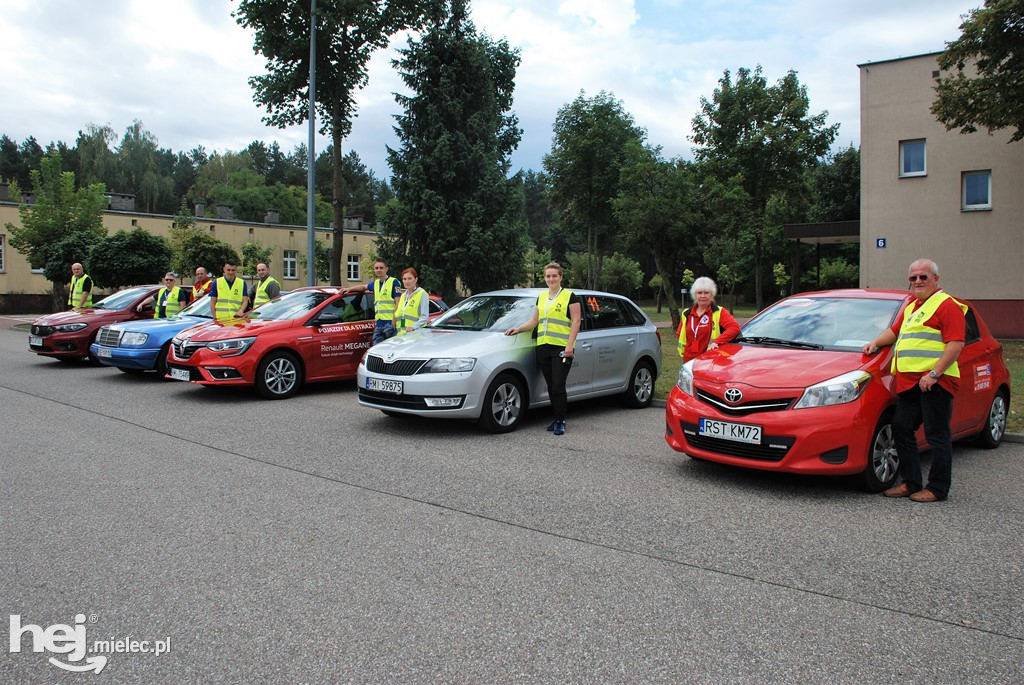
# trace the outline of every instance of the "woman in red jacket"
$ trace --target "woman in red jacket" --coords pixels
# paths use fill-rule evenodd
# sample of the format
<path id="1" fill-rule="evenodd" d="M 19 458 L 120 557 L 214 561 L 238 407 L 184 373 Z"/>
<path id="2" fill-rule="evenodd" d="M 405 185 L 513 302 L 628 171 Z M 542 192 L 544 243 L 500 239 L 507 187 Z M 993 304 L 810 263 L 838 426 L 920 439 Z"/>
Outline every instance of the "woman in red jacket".
<path id="1" fill-rule="evenodd" d="M 707 350 L 712 350 L 736 337 L 740 332 L 739 324 L 728 311 L 714 303 L 714 298 L 717 293 L 717 287 L 713 280 L 707 277 L 700 277 L 694 281 L 690 292 L 696 304 L 682 312 L 677 349 L 685 362 L 698 356 Z"/>

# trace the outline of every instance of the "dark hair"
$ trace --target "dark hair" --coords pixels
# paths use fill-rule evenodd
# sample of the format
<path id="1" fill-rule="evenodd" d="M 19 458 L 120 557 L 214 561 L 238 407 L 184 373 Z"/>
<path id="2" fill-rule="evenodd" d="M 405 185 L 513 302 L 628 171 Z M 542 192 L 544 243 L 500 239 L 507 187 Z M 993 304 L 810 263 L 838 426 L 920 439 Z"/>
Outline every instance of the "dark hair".
<path id="1" fill-rule="evenodd" d="M 378 262 L 383 264 L 388 267 L 388 263 L 384 258 L 380 257 L 376 257 L 373 262 L 374 264 L 378 263 Z"/>
<path id="2" fill-rule="evenodd" d="M 418 273 L 415 268 L 410 267 L 405 269 L 404 269 L 401 274 L 404 277 L 405 274 L 410 273 L 418 280 L 419 276 L 418 277 Z"/>
<path id="3" fill-rule="evenodd" d="M 224 266 L 233 266 L 237 267 L 238 265 L 237 261 L 233 259 L 225 259 L 224 264 Z"/>

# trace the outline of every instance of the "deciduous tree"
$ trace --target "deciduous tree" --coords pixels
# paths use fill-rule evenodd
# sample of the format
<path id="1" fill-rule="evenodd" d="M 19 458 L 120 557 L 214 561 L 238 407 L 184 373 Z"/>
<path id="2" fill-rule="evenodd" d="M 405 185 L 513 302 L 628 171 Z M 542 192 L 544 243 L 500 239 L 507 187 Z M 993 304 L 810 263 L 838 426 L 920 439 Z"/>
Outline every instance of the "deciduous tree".
<path id="1" fill-rule="evenodd" d="M 1014 129 L 1009 142 L 1024 140 L 1024 3 L 1019 0 L 985 0 L 984 7 L 972 10 L 961 25 L 961 37 L 947 45 L 947 49 L 938 58 L 939 67 L 948 73 L 940 77 L 931 111 L 949 130 L 959 128 L 962 133 L 975 132 L 979 126 L 990 132 L 1006 128 Z"/>
<path id="2" fill-rule="evenodd" d="M 129 232 L 121 231 L 101 239 L 92 246 L 85 262 L 86 269 L 99 285 L 110 288 L 161 282 L 171 263 L 172 251 L 168 241 L 141 228 L 137 228 Z"/>

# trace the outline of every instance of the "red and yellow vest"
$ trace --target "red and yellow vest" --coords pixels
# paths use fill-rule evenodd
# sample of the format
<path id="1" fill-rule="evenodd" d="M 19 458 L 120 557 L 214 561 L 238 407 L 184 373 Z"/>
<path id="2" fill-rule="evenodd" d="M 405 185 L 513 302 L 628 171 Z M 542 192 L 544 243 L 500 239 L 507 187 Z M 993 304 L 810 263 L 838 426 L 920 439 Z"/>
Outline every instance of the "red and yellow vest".
<path id="1" fill-rule="evenodd" d="M 682 322 L 680 329 L 677 347 L 678 354 L 683 357 L 686 345 L 686 338 L 687 324 L 690 312 L 692 308 L 687 308 L 682 313 Z M 710 340 L 713 341 L 721 335 L 721 330 L 720 321 L 722 308 L 712 304 L 712 315 L 711 319 L 712 327 Z"/>

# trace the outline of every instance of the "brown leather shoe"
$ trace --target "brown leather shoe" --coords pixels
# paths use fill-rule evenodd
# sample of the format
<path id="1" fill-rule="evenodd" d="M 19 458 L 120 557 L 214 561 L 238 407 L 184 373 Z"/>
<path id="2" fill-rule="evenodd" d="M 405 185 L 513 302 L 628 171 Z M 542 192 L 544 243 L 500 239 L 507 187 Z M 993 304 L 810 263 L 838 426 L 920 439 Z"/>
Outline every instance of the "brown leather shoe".
<path id="1" fill-rule="evenodd" d="M 916 502 L 927 503 L 940 501 L 942 499 L 933 492 L 926 488 L 910 495 L 910 500 Z"/>
<path id="2" fill-rule="evenodd" d="M 909 485 L 905 482 L 898 485 L 891 487 L 883 492 L 883 495 L 887 497 L 894 498 L 912 496 L 912 492 Z"/>

